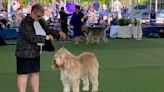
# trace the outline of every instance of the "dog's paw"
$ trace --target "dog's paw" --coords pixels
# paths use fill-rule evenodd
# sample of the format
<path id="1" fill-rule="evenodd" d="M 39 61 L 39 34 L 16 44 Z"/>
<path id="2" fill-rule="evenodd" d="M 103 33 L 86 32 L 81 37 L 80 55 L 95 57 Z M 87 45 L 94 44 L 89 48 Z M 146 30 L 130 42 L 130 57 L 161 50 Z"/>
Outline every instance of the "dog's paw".
<path id="1" fill-rule="evenodd" d="M 89 88 L 83 88 L 83 92 L 89 92 Z"/>

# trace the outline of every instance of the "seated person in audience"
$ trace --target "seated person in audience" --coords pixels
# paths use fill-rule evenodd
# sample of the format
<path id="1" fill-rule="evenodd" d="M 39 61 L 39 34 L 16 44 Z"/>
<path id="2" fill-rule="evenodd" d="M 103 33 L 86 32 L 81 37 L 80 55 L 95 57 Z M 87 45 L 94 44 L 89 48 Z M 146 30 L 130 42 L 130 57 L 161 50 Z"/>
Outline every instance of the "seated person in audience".
<path id="1" fill-rule="evenodd" d="M 164 38 L 164 29 L 160 29 L 160 30 L 159 34 L 161 38 Z"/>
<path id="2" fill-rule="evenodd" d="M 2 13 L 0 15 L 0 24 L 1 28 L 9 28 L 10 26 L 10 22 L 8 18 L 7 19 L 7 15 L 6 11 L 2 11 Z"/>
<path id="3" fill-rule="evenodd" d="M 108 20 L 104 20 L 104 16 L 101 14 L 99 15 L 98 24 L 103 25 L 106 27 L 108 26 Z"/>
<path id="4" fill-rule="evenodd" d="M 105 24 L 105 20 L 103 19 L 103 15 L 101 14 L 99 15 L 98 24 L 103 24 L 104 25 Z"/>
<path id="5" fill-rule="evenodd" d="M 18 24 L 17 23 L 18 28 L 23 18 L 25 18 L 25 15 L 22 14 L 22 9 L 20 8 L 18 8 L 15 15 L 16 20 Z"/>
<path id="6" fill-rule="evenodd" d="M 51 16 L 51 12 L 47 9 L 45 9 L 43 18 L 47 21 L 48 20 L 49 20 Z"/>
<path id="7" fill-rule="evenodd" d="M 151 17 L 150 23 L 155 23 L 156 22 L 155 18 L 156 20 L 156 15 L 154 9 L 152 12 L 151 10 L 150 19 Z"/>
<path id="8" fill-rule="evenodd" d="M 113 13 L 109 18 L 107 23 L 106 23 L 108 27 L 106 29 L 106 33 L 109 38 L 110 36 L 110 26 L 113 26 L 118 25 L 118 17 L 115 16 L 115 13 Z"/>
<path id="9" fill-rule="evenodd" d="M 112 15 L 112 19 L 110 23 L 110 26 L 118 25 L 118 18 L 115 14 L 114 12 Z"/>
<path id="10" fill-rule="evenodd" d="M 49 26 L 50 25 L 54 22 L 53 21 L 50 16 L 49 19 L 45 22 L 47 22 Z"/>
<path id="11" fill-rule="evenodd" d="M 9 22 L 5 19 L 0 19 L 0 28 L 10 28 L 10 22 Z"/>
<path id="12" fill-rule="evenodd" d="M 161 35 L 157 32 L 151 29 L 150 30 L 148 34 L 148 37 L 151 38 L 159 38 L 160 36 Z"/>
<path id="13" fill-rule="evenodd" d="M 94 9 L 90 9 L 89 12 L 88 21 L 91 23 L 96 23 L 97 22 L 96 13 Z"/>
<path id="14" fill-rule="evenodd" d="M 19 22 L 16 17 L 15 15 L 12 15 L 11 27 L 14 28 L 20 27 L 19 26 Z"/>
<path id="15" fill-rule="evenodd" d="M 108 27 L 108 20 L 104 20 L 104 16 L 101 14 L 99 16 L 98 23 L 97 24 L 104 28 L 106 28 Z M 108 29 L 104 29 L 106 30 Z"/>

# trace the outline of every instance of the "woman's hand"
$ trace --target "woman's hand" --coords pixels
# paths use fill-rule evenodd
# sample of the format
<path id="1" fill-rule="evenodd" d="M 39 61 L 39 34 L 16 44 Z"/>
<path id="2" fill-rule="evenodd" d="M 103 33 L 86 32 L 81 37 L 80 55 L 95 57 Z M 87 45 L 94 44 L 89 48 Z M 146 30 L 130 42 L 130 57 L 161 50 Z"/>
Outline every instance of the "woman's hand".
<path id="1" fill-rule="evenodd" d="M 46 35 L 46 40 L 53 40 L 55 38 L 51 35 Z"/>

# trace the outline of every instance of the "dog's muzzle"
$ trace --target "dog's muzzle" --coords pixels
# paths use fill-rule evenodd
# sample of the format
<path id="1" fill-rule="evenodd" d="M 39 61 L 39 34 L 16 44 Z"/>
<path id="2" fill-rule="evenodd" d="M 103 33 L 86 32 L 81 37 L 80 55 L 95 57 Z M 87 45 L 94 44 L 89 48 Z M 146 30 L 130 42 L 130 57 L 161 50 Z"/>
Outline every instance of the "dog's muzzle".
<path id="1" fill-rule="evenodd" d="M 54 60 L 53 63 L 56 64 L 56 60 Z"/>
<path id="2" fill-rule="evenodd" d="M 60 65 L 56 64 L 56 60 L 53 61 L 55 68 L 59 68 L 59 66 Z"/>

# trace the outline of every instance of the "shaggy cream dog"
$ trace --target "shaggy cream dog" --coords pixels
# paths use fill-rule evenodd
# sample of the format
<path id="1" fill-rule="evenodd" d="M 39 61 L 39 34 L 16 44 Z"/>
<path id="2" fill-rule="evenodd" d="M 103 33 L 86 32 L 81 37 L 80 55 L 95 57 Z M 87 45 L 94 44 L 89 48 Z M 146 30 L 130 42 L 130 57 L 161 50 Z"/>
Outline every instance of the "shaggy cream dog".
<path id="1" fill-rule="evenodd" d="M 75 56 L 69 52 L 69 51 L 64 48 L 60 48 L 56 53 L 53 60 L 54 60 L 53 67 L 54 68 L 59 68 L 61 71 L 61 78 L 64 87 L 63 92 L 70 92 L 72 90 L 74 92 L 79 92 L 80 79 L 82 79 L 83 83 L 83 91 L 89 91 L 89 79 L 92 84 L 92 92 L 98 92 L 98 88 L 99 84 L 98 79 L 98 73 L 99 65 L 96 57 L 93 53 L 87 52 L 85 52 L 79 55 L 80 56 Z"/>

